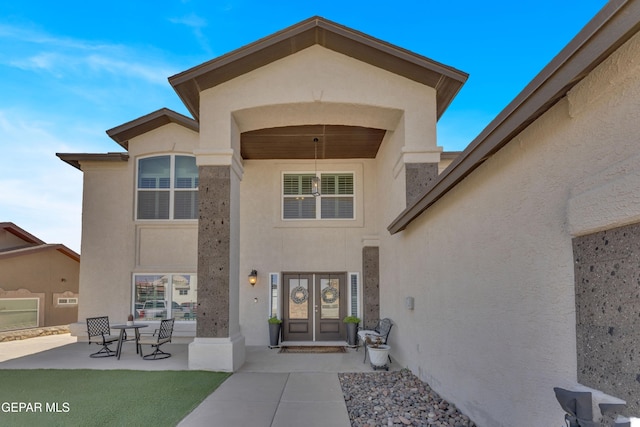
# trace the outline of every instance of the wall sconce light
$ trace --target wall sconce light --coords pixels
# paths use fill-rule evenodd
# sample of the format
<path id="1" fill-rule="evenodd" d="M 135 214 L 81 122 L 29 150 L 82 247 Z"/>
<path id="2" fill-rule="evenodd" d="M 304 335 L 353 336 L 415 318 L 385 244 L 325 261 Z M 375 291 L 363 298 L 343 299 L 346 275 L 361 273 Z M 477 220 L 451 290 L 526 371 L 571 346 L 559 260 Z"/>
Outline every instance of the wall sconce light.
<path id="1" fill-rule="evenodd" d="M 248 277 L 249 282 L 253 287 L 257 282 L 257 272 L 254 268 L 250 273 Z"/>

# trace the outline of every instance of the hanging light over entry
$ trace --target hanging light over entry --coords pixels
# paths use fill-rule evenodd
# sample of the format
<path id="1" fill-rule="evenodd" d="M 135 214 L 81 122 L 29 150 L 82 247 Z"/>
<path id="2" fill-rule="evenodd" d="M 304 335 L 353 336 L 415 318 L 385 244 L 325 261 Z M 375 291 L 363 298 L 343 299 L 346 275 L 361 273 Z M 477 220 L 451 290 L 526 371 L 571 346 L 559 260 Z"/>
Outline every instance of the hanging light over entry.
<path id="1" fill-rule="evenodd" d="M 311 183 L 311 192 L 314 197 L 317 197 L 321 195 L 320 190 L 320 179 L 317 175 L 317 147 L 318 139 L 317 137 L 313 139 L 314 145 L 314 176 Z"/>

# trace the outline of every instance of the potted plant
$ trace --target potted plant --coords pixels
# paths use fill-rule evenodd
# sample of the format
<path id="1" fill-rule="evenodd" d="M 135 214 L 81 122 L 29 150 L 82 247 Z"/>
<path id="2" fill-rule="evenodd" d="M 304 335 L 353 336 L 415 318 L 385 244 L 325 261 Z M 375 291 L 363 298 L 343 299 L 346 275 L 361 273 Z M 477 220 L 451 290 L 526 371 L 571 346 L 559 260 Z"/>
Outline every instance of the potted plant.
<path id="1" fill-rule="evenodd" d="M 347 333 L 347 337 L 348 345 L 355 347 L 357 344 L 357 332 L 359 323 L 361 319 L 355 316 L 347 316 L 342 320 L 346 325 Z"/>
<path id="2" fill-rule="evenodd" d="M 390 346 L 382 343 L 382 339 L 379 337 L 373 337 L 367 336 L 365 340 L 366 340 L 367 351 L 369 352 L 369 356 L 371 364 L 374 370 L 379 369 L 384 369 L 388 371 L 389 368 L 387 363 L 389 355 Z"/>
<path id="3" fill-rule="evenodd" d="M 282 320 L 274 316 L 268 319 L 269 328 L 270 342 L 270 347 L 272 348 L 278 346 L 280 336 L 281 326 Z"/>

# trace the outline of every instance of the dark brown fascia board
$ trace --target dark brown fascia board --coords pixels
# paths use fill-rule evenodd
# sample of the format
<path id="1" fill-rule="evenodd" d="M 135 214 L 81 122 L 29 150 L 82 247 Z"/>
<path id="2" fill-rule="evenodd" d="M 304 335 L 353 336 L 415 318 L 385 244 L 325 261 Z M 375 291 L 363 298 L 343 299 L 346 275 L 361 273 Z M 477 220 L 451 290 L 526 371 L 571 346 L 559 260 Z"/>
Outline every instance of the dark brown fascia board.
<path id="1" fill-rule="evenodd" d="M 110 137 L 128 151 L 128 143 L 130 139 L 170 123 L 175 123 L 185 127 L 195 132 L 199 132 L 199 124 L 194 120 L 181 114 L 167 108 L 163 108 L 134 120 L 108 130 L 106 132 Z"/>
<path id="2" fill-rule="evenodd" d="M 169 81 L 194 118 L 199 119 L 199 96 L 200 92 L 312 46 L 316 44 L 437 89 L 437 117 L 441 116 L 452 101 L 468 78 L 468 74 L 425 57 L 367 35 L 323 18 L 315 16 L 257 41 L 171 77 Z"/>
<path id="3" fill-rule="evenodd" d="M 0 259 L 12 258 L 13 257 L 29 255 L 40 252 L 50 250 L 56 250 L 67 256 L 75 261 L 80 262 L 80 255 L 74 251 L 62 244 L 42 244 L 40 245 L 17 249 L 0 253 Z"/>
<path id="4" fill-rule="evenodd" d="M 441 160 L 455 159 L 456 158 L 463 152 L 461 151 L 442 151 L 440 155 Z"/>
<path id="5" fill-rule="evenodd" d="M 402 231 L 414 220 L 470 174 L 485 161 L 506 145 L 509 141 L 553 106 L 573 87 L 616 50 L 640 30 L 640 1 L 632 0 L 610 0 L 602 9 L 578 34 L 472 142 L 461 154 L 438 178 L 433 185 L 412 205 L 408 207 L 386 228 L 392 234 Z"/>
<path id="6" fill-rule="evenodd" d="M 127 162 L 129 158 L 129 154 L 127 153 L 87 153 L 57 153 L 55 155 L 65 162 L 81 171 L 81 162 L 86 161 L 117 162 Z"/>
<path id="7" fill-rule="evenodd" d="M 0 228 L 12 234 L 26 242 L 36 244 L 45 244 L 45 242 L 18 226 L 11 222 L 0 222 Z"/>

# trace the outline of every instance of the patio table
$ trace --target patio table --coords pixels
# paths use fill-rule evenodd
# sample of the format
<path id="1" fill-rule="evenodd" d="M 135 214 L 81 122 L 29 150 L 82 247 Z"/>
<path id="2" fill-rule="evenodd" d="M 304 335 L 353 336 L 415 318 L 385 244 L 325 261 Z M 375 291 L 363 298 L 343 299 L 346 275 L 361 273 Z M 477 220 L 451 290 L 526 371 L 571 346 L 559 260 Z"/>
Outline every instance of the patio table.
<path id="1" fill-rule="evenodd" d="M 120 329 L 119 339 L 116 353 L 118 361 L 121 355 L 122 343 L 127 340 L 125 338 L 127 329 L 134 329 L 135 333 L 136 353 L 138 353 L 139 349 L 139 344 L 138 346 L 140 335 L 139 328 L 144 328 L 150 326 L 146 324 L 135 324 L 129 325 L 123 324 L 125 325 L 112 325 L 111 328 L 114 329 Z"/>

